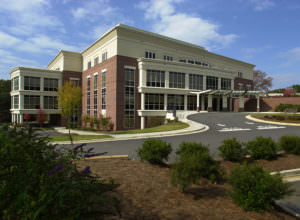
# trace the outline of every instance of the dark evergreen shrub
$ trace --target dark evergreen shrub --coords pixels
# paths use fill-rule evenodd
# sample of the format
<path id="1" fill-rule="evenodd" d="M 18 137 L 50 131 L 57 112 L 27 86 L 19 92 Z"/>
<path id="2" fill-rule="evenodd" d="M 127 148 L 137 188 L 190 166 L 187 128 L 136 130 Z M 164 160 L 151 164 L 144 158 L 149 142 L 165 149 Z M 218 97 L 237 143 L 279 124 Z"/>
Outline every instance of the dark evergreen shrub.
<path id="1" fill-rule="evenodd" d="M 223 140 L 223 144 L 217 149 L 220 151 L 220 156 L 225 160 L 232 161 L 234 162 L 243 160 L 245 155 L 245 151 L 242 147 L 242 143 L 238 142 L 236 138 L 231 138 L 233 139 L 229 139 Z"/>
<path id="2" fill-rule="evenodd" d="M 277 158 L 277 146 L 273 139 L 271 137 L 267 138 L 260 136 L 255 139 L 251 141 L 249 141 L 246 145 L 246 149 L 248 154 L 254 159 L 264 159 L 269 160 Z"/>
<path id="3" fill-rule="evenodd" d="M 279 143 L 279 148 L 289 154 L 295 154 L 300 156 L 300 137 L 292 135 L 288 136 L 282 136 L 279 140 L 278 145 Z"/>
<path id="4" fill-rule="evenodd" d="M 178 146 L 180 147 L 176 150 L 176 154 L 182 156 L 180 155 L 193 153 L 195 152 L 199 152 L 202 153 L 209 152 L 208 146 L 201 144 L 203 143 L 189 142 L 183 142 Z"/>
<path id="5" fill-rule="evenodd" d="M 147 161 L 153 164 L 163 164 L 165 160 L 166 161 L 167 161 L 170 153 L 172 152 L 172 148 L 171 144 L 170 144 L 158 139 L 147 139 L 149 140 L 145 140 L 142 147 L 137 150 L 138 157 L 142 160 L 140 161 Z"/>
<path id="6" fill-rule="evenodd" d="M 283 183 L 281 177 L 278 175 L 270 175 L 270 173 L 264 170 L 260 167 L 256 165 L 245 165 L 247 164 L 237 167 L 232 171 L 231 175 L 228 179 L 228 183 L 232 186 L 232 191 L 229 192 L 235 203 L 242 207 L 244 209 L 250 211 L 257 211 L 259 212 L 272 209 L 274 204 L 274 200 L 282 199 L 286 194 L 287 196 L 290 192 L 288 183 Z"/>

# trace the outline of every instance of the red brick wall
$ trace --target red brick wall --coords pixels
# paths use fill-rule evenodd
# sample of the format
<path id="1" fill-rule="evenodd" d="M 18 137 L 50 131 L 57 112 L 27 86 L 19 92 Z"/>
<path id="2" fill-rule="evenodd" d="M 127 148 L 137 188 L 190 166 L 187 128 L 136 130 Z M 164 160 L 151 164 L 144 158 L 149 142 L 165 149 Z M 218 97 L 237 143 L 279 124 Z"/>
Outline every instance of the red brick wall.
<path id="1" fill-rule="evenodd" d="M 79 78 L 80 80 L 79 86 L 80 84 L 81 86 L 82 72 L 66 71 L 66 70 L 62 72 L 63 78 L 63 84 L 67 81 L 71 80 L 69 79 L 73 77 L 74 78 Z"/>
<path id="2" fill-rule="evenodd" d="M 136 67 L 135 75 L 136 89 L 136 110 L 140 108 L 140 96 L 137 91 L 138 81 L 138 65 L 136 59 L 122 56 L 114 56 L 83 72 L 82 77 L 82 81 L 83 99 L 82 103 L 83 115 L 87 114 L 86 113 L 87 83 L 87 77 L 89 74 L 91 78 L 90 105 L 91 103 L 90 113 L 93 117 L 94 103 L 93 97 L 94 85 L 94 73 L 98 71 L 98 117 L 101 113 L 101 84 L 102 70 L 106 68 L 106 115 L 110 117 L 114 125 L 114 130 L 120 130 L 124 129 L 123 125 L 124 109 L 124 85 L 125 65 L 132 66 Z M 140 120 L 136 113 L 136 128 L 138 128 L 140 124 L 139 121 Z"/>
<path id="3" fill-rule="evenodd" d="M 239 90 L 239 85 L 237 84 L 242 83 L 243 85 L 243 90 L 247 89 L 246 88 L 246 85 L 251 84 L 252 88 L 250 89 L 253 89 L 253 81 L 251 80 L 241 78 L 237 77 L 234 79 L 234 90 Z"/>
<path id="4" fill-rule="evenodd" d="M 262 98 L 261 96 L 260 101 L 260 111 L 263 112 L 273 112 L 276 106 L 280 104 L 300 104 L 300 97 L 266 97 Z M 256 98 L 249 98 L 251 99 L 245 98 L 245 111 L 250 111 L 248 112 L 255 111 L 256 111 L 257 103 L 257 102 Z M 238 104 L 238 98 L 236 101 L 237 101 Z"/>

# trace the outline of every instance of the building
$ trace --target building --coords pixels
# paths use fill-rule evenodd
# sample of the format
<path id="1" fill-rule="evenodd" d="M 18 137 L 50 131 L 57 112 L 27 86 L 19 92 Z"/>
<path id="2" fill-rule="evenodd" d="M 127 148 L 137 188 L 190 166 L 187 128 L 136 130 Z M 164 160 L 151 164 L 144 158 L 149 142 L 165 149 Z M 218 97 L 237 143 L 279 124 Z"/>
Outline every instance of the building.
<path id="1" fill-rule="evenodd" d="M 42 79 L 52 76 L 62 83 L 71 79 L 80 78 L 83 92 L 82 105 L 82 115 L 87 115 L 95 117 L 109 116 L 114 124 L 114 130 L 137 128 L 144 128 L 153 117 L 165 117 L 168 111 L 232 111 L 234 106 L 233 99 L 239 98 L 239 111 L 244 111 L 244 97 L 250 95 L 258 95 L 256 91 L 251 91 L 253 87 L 253 71 L 254 65 L 210 52 L 203 47 L 132 27 L 123 24 L 119 24 L 108 31 L 99 39 L 81 53 L 62 51 L 54 58 L 48 66 L 48 70 L 38 70 L 29 72 L 34 69 L 18 68 L 11 71 L 11 79 L 20 85 L 18 89 L 12 91 L 12 98 L 16 103 L 11 110 L 13 115 L 13 121 L 22 121 L 22 115 L 26 112 L 36 113 L 36 109 L 25 109 L 24 96 L 35 91 L 22 89 L 26 79 L 21 76 L 39 74 L 41 84 L 46 83 Z M 40 95 L 46 97 L 50 95 L 40 86 Z M 40 98 L 40 106 L 45 107 L 45 98 Z M 59 109 L 49 111 L 57 114 Z M 51 91 L 52 96 L 56 95 L 55 91 Z"/>

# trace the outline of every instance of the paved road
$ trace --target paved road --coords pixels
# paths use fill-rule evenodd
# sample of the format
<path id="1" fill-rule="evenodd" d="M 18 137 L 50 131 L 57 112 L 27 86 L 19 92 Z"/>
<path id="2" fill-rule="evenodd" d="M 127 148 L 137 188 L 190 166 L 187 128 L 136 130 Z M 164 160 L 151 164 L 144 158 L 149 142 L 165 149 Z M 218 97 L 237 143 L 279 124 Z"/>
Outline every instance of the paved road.
<path id="1" fill-rule="evenodd" d="M 246 113 L 200 113 L 189 116 L 189 119 L 207 125 L 211 128 L 205 132 L 187 135 L 168 137 L 164 137 L 160 139 L 170 142 L 175 150 L 182 141 L 195 142 L 201 142 L 210 146 L 210 152 L 217 157 L 218 153 L 217 149 L 218 147 L 224 139 L 235 137 L 239 140 L 243 142 L 253 139 L 258 136 L 271 137 L 277 140 L 281 135 L 294 134 L 300 136 L 300 127 L 292 126 L 288 126 L 274 125 L 250 121 L 245 118 Z M 140 139 L 136 140 L 118 141 L 113 141 L 98 143 L 91 143 L 86 146 L 90 147 L 94 147 L 96 152 L 108 152 L 108 155 L 113 155 L 128 154 L 130 158 L 137 159 L 136 154 L 136 149 L 141 146 L 142 146 L 144 139 Z M 169 161 L 174 161 L 175 157 L 174 150 L 169 159 Z"/>

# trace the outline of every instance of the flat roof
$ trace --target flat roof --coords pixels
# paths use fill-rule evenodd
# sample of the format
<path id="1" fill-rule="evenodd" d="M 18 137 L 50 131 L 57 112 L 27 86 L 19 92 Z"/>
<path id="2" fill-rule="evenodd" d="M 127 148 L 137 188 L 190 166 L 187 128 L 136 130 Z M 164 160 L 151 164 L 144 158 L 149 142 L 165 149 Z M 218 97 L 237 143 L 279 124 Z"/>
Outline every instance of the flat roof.
<path id="1" fill-rule="evenodd" d="M 30 67 L 26 67 L 21 66 L 13 68 L 10 72 L 10 74 L 18 70 L 30 70 L 35 71 L 48 72 L 57 73 L 61 73 L 61 71 L 53 70 L 45 69 Z"/>

